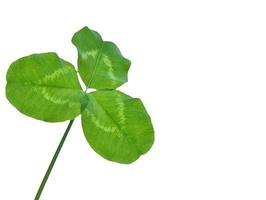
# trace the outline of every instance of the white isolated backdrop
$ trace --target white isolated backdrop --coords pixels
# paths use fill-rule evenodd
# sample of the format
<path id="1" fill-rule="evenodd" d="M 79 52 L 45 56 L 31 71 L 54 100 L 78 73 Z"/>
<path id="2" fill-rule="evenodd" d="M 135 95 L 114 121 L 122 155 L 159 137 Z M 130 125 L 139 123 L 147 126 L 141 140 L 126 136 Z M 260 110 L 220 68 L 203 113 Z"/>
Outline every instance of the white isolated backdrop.
<path id="1" fill-rule="evenodd" d="M 175 0 L 136 0 L 132 1 L 118 0 L 108 1 L 98 0 L 46 1 L 30 0 L 9 0 L 0 2 L 0 200 L 26 200 L 33 199 L 49 163 L 67 125 L 67 122 L 53 124 L 34 120 L 19 113 L 5 98 L 5 74 L 11 62 L 25 55 L 50 51 L 55 51 L 63 58 L 77 65 L 77 51 L 71 43 L 72 34 L 85 25 L 99 32 L 105 40 L 110 40 L 117 44 L 124 55 L 132 61 L 128 82 L 119 89 L 134 97 L 141 97 L 152 118 L 156 137 L 155 144 L 149 152 L 131 165 L 116 164 L 103 159 L 92 150 L 84 138 L 79 118 L 75 121 L 42 195 L 42 200 L 84 200 L 88 199 L 99 200 L 113 199 L 118 200 L 152 199 L 183 200 L 224 200 L 251 199 L 262 200 L 266 199 L 266 80 L 266 1 L 250 0 L 225 0 L 221 1 L 205 0 L 200 1 L 192 0 L 181 1 Z"/>

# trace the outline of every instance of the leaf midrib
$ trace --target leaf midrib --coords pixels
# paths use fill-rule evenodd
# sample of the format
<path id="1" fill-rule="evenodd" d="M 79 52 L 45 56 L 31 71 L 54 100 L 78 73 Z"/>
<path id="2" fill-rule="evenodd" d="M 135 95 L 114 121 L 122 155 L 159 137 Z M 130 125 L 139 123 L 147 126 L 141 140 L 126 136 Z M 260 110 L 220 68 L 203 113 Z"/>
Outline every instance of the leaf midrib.
<path id="1" fill-rule="evenodd" d="M 83 92 L 81 88 L 80 89 L 76 88 L 71 88 L 60 86 L 48 85 L 28 83 L 24 83 L 18 82 L 8 81 L 7 84 L 16 84 L 24 86 L 35 87 L 43 87 L 54 88 L 59 89 L 74 90 L 81 90 L 79 91 Z"/>
<path id="2" fill-rule="evenodd" d="M 98 52 L 94 67 L 91 77 L 91 79 L 89 81 L 87 88 L 90 88 L 91 85 L 96 73 L 98 64 L 100 59 L 102 55 L 103 45 L 104 47 L 104 42 L 103 40 L 99 51 L 100 52 Z"/>

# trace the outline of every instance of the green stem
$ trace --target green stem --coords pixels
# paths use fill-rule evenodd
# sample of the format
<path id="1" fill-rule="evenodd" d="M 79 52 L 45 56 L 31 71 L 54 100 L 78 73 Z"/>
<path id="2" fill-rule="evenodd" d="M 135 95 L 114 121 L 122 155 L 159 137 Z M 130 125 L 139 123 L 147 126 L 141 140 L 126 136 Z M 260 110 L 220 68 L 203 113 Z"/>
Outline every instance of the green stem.
<path id="1" fill-rule="evenodd" d="M 47 170 L 40 185 L 37 193 L 34 200 L 39 200 L 46 183 L 52 170 L 55 163 L 62 147 L 68 134 L 71 127 L 74 121 L 74 119 L 70 121 L 60 142 L 53 157 Z"/>

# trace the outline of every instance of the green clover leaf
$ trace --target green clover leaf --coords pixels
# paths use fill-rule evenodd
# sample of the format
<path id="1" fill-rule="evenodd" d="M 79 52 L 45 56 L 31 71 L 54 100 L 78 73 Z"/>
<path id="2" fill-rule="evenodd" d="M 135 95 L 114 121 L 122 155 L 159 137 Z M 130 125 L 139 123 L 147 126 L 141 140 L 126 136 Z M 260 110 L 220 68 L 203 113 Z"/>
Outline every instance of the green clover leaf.
<path id="1" fill-rule="evenodd" d="M 73 35 L 72 42 L 77 47 L 78 53 L 78 73 L 72 64 L 58 57 L 57 53 L 49 53 L 35 54 L 21 58 L 12 63 L 7 73 L 6 96 L 10 103 L 22 113 L 33 118 L 49 122 L 58 122 L 71 120 L 52 160 L 41 184 L 35 199 L 39 199 L 46 182 L 73 122 L 76 117 L 81 113 L 83 131 L 86 138 L 91 147 L 100 155 L 106 159 L 115 162 L 127 164 L 133 162 L 150 149 L 154 141 L 154 132 L 151 120 L 143 104 L 140 99 L 131 97 L 115 89 L 127 81 L 127 75 L 130 65 L 130 61 L 122 56 L 118 48 L 114 43 L 103 41 L 100 35 L 96 32 L 85 27 Z M 78 74 L 86 86 L 86 90 L 83 91 L 78 80 Z M 93 88 L 97 91 L 87 93 L 87 88 Z"/>
<path id="2" fill-rule="evenodd" d="M 73 66 L 69 63 L 61 59 L 54 53 L 45 53 L 41 54 L 35 54 L 21 58 L 12 63 L 7 73 L 6 95 L 11 104 L 15 106 L 18 110 L 24 114 L 34 118 L 49 122 L 55 122 L 69 120 L 74 118 L 81 113 L 80 101 L 84 95 L 78 80 L 77 74 Z"/>
<path id="3" fill-rule="evenodd" d="M 143 104 L 140 99 L 133 98 L 120 92 L 115 90 L 109 91 L 96 91 L 89 94 L 89 102 L 85 110 L 82 114 L 82 124 L 85 135 L 89 143 L 96 152 L 108 160 L 115 161 L 121 163 L 130 163 L 139 158 L 139 156 L 147 152 L 153 143 L 153 130 L 150 118 Z"/>
<path id="4" fill-rule="evenodd" d="M 76 33 L 75 33 L 72 39 L 73 44 L 77 47 L 78 51 L 78 70 L 81 77 L 83 81 L 88 88 L 103 89 L 114 89 L 126 82 L 127 82 L 127 75 L 130 65 L 130 61 L 122 56 L 118 48 L 114 43 L 110 42 L 103 41 L 100 35 L 96 32 L 85 27 Z"/>

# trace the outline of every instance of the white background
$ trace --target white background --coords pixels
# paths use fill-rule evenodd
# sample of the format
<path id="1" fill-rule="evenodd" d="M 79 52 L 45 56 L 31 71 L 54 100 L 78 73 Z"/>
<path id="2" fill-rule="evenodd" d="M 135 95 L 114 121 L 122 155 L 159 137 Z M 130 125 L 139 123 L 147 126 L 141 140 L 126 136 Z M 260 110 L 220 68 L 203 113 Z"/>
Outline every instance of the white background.
<path id="1" fill-rule="evenodd" d="M 44 190 L 42 199 L 47 200 L 104 200 L 108 199 L 119 200 L 153 199 L 172 200 L 239 200 L 247 199 L 266 200 L 266 194 L 266 75 L 266 8 L 265 1 L 247 0 L 200 1 L 196 0 L 173 1 L 169 0 L 155 1 L 142 0 L 126 1 L 79 0 L 65 1 L 47 0 L 43 1 L 31 0 L 0 0 L 0 200 L 26 200 L 33 199 L 52 156 L 68 122 L 53 124 L 47 123 L 28 118 L 17 111 L 5 98 L 5 75 L 10 63 L 18 58 L 29 54 L 54 51 L 60 56 L 76 65 L 77 55 L 76 49 L 71 43 L 72 34 L 84 26 L 97 30 L 105 39 L 116 43 L 124 55 L 132 61 L 129 77 L 129 82 L 119 89 L 134 97 L 141 97 L 152 118 L 156 134 L 155 144 L 149 152 L 131 165 L 121 165 L 104 160 L 91 149 L 84 138 L 79 117 L 75 122 Z"/>

